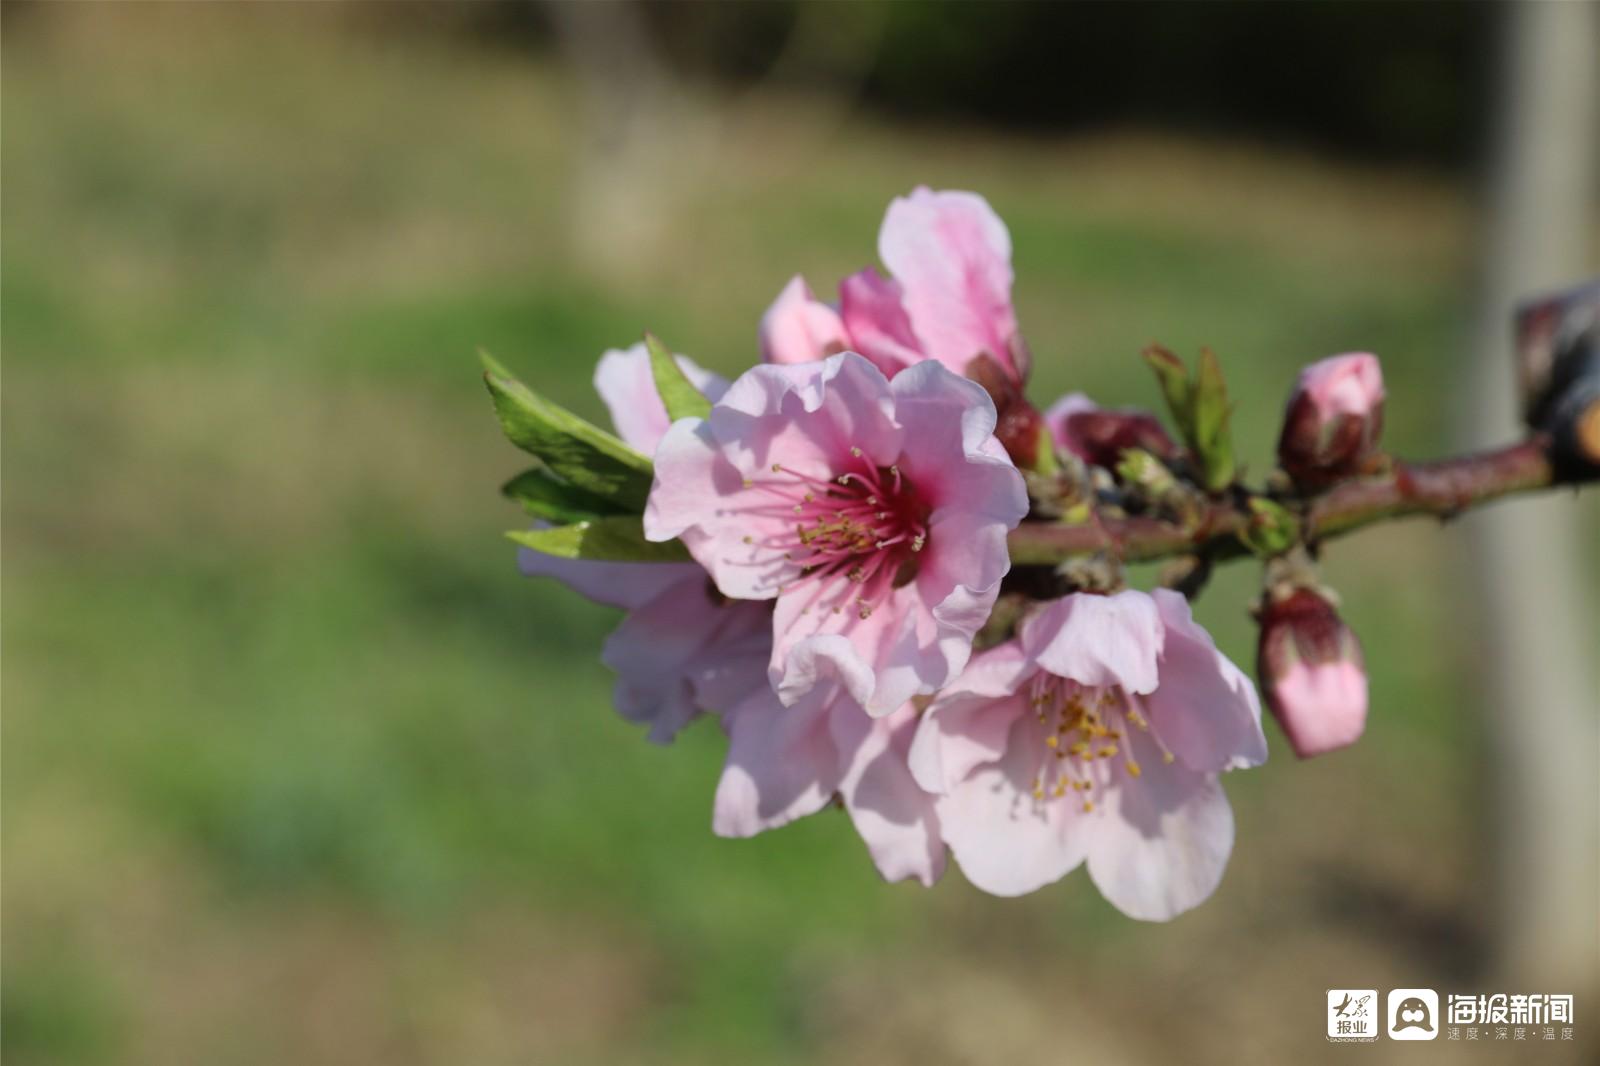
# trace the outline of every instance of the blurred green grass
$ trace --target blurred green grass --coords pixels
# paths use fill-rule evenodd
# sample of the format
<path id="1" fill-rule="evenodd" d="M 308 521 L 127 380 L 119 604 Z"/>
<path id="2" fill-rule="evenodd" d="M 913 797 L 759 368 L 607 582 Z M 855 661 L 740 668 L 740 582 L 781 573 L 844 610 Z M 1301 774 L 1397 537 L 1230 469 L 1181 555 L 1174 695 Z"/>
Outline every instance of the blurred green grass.
<path id="1" fill-rule="evenodd" d="M 1461 712 L 1472 682 L 1446 543 L 1421 525 L 1338 546 L 1329 565 L 1370 652 L 1375 708 L 1366 744 L 1305 767 L 1283 757 L 1230 783 L 1241 830 L 1232 870 L 1213 902 L 1167 929 L 1118 917 L 1080 876 L 1025 901 L 981 898 L 953 872 L 935 892 L 880 884 L 843 820 L 824 816 L 746 843 L 715 840 L 707 827 L 722 738 L 708 725 L 661 751 L 612 714 L 597 648 L 613 617 L 556 587 L 520 581 L 501 531 L 519 520 L 493 489 L 521 465 L 491 419 L 472 356 L 483 345 L 578 411 L 600 416 L 587 380 L 598 353 L 653 329 L 706 364 L 731 373 L 753 361 L 755 320 L 789 275 L 803 270 L 819 290 L 868 261 L 886 201 L 918 182 L 982 190 L 1013 226 L 1020 312 L 1037 357 L 1035 399 L 1082 388 L 1108 403 L 1154 402 L 1136 354 L 1149 340 L 1222 352 L 1239 405 L 1236 433 L 1253 470 L 1265 470 L 1279 401 L 1300 362 L 1355 347 L 1384 355 L 1396 448 L 1441 449 L 1448 413 L 1434 395 L 1459 356 L 1468 230 L 1460 191 L 1438 179 L 1133 135 L 1044 144 L 963 131 L 897 130 L 857 116 L 796 149 L 778 113 L 723 146 L 714 183 L 688 190 L 670 223 L 669 255 L 627 281 L 584 274 L 566 251 L 576 104 L 555 68 L 460 42 L 359 31 L 308 9 L 30 11 L 4 38 L 4 351 L 6 1051 L 21 1062 L 426 1062 L 980 1061 L 1070 1025 L 1085 1051 L 1110 1060 L 1238 1061 L 1215 1025 L 1244 1011 L 1220 980 L 1281 1021 L 1247 1038 L 1260 1058 L 1302 1052 L 1309 1038 L 1291 1023 L 1334 974 L 1449 978 L 1468 966 L 1479 935 L 1477 736 Z M 1257 578 L 1242 566 L 1221 575 L 1199 612 L 1232 656 L 1254 658 L 1245 606 Z M 1423 928 L 1376 936 L 1349 908 L 1398 899 Z"/>

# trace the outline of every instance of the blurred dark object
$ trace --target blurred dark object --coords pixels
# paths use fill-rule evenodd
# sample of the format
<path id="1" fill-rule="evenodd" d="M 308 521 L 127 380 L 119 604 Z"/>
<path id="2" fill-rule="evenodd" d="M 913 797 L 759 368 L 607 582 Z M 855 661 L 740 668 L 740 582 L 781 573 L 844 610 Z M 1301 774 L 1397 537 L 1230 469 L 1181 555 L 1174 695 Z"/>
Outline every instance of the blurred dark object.
<path id="1" fill-rule="evenodd" d="M 1492 47 L 1502 8 L 1496 4 L 1031 3 L 915 2 L 828 5 L 830 32 L 842 53 L 859 32 L 882 35 L 860 92 L 867 102 L 894 114 L 1054 131 L 1136 123 L 1195 133 L 1243 134 L 1376 157 L 1459 165 L 1474 162 L 1488 100 Z M 783 50 L 805 4 L 645 4 L 649 20 L 676 66 L 738 82 L 764 77 Z M 826 82 L 825 64 L 813 77 Z"/>
<path id="2" fill-rule="evenodd" d="M 1576 479 L 1600 476 L 1600 278 L 1577 288 L 1523 304 L 1516 314 L 1516 353 L 1525 420 L 1531 429 L 1550 433 L 1555 443 L 1555 458 L 1563 476 Z"/>

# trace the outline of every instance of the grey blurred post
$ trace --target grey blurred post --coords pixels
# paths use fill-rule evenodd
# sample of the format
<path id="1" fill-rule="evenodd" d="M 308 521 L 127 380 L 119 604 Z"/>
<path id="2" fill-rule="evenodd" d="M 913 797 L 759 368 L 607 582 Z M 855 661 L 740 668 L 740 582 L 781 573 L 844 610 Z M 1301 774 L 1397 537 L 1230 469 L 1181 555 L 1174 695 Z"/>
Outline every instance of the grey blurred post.
<path id="1" fill-rule="evenodd" d="M 1505 991 L 1571 991 L 1589 1001 L 1600 965 L 1600 777 L 1600 695 L 1593 611 L 1584 577 L 1594 545 L 1580 541 L 1581 504 L 1568 495 L 1555 495 L 1476 513 L 1466 520 L 1484 607 L 1484 692 L 1495 837 L 1491 959 L 1496 977 L 1515 983 Z M 1520 435 L 1511 339 L 1514 306 L 1521 298 L 1573 284 L 1596 272 L 1600 88 L 1595 61 L 1600 52 L 1600 6 L 1588 3 L 1521 3 L 1506 5 L 1498 115 L 1491 162 L 1471 403 L 1462 437 L 1467 446 L 1485 446 Z"/>

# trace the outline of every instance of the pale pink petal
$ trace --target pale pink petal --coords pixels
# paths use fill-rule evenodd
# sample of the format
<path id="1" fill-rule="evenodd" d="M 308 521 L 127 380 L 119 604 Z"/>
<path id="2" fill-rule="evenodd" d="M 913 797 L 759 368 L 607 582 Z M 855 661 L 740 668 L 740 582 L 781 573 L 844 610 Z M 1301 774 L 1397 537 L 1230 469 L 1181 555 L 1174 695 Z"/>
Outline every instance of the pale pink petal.
<path id="1" fill-rule="evenodd" d="M 1193 618 L 1188 602 L 1180 593 L 1167 589 L 1156 589 L 1152 594 L 1166 632 L 1160 663 L 1161 686 L 1143 699 L 1158 736 L 1178 758 L 1194 770 L 1217 771 L 1259 765 L 1267 756 L 1258 696 L 1253 682 L 1218 650 L 1209 634 Z"/>
<path id="2" fill-rule="evenodd" d="M 1366 416 L 1384 402 L 1385 394 L 1380 361 L 1371 353 L 1357 352 L 1328 357 L 1305 368 L 1299 377 L 1298 390 L 1308 394 L 1322 419 L 1331 419 L 1341 415 Z"/>
<path id="3" fill-rule="evenodd" d="M 667 589 L 697 576 L 704 578 L 704 571 L 695 563 L 635 563 L 569 559 L 521 547 L 517 555 L 520 572 L 526 576 L 554 578 L 596 603 L 632 610 L 654 599 Z M 534 528 L 549 528 L 542 523 Z"/>
<path id="4" fill-rule="evenodd" d="M 726 710 L 751 693 L 765 687 L 765 669 L 770 643 L 770 614 L 763 605 L 726 602 L 716 598 L 704 573 L 694 566 L 696 572 L 630 613 L 605 641 L 601 661 L 619 675 L 614 694 L 618 711 L 627 719 L 650 726 L 649 740 L 666 744 L 703 709 Z"/>
<path id="5" fill-rule="evenodd" d="M 844 279 L 840 286 L 840 305 L 843 324 L 849 339 L 850 347 L 870 359 L 891 378 L 907 367 L 924 359 L 901 302 L 901 288 L 896 281 L 884 277 L 870 266 L 861 271 Z"/>
<path id="6" fill-rule="evenodd" d="M 828 728 L 828 709 L 837 691 L 826 685 L 791 707 L 784 707 L 770 690 L 760 691 L 723 716 L 730 738 L 727 760 L 716 791 L 713 818 L 714 833 L 727 837 L 748 837 L 820 810 L 836 791 L 840 778 L 839 757 Z"/>
<path id="7" fill-rule="evenodd" d="M 646 455 L 651 455 L 670 424 L 665 407 L 656 389 L 647 349 L 642 342 L 624 350 L 608 350 L 600 359 L 594 375 L 594 386 L 606 405 L 618 435 L 634 449 Z M 728 381 L 702 368 L 683 355 L 676 355 L 675 359 L 692 384 L 714 403 L 728 388 Z"/>
<path id="8" fill-rule="evenodd" d="M 979 889 L 1000 896 L 1019 896 L 1060 879 L 1083 862 L 1086 845 L 1085 834 L 1077 830 L 1077 808 L 1071 801 L 1033 797 L 1033 783 L 1047 751 L 1037 739 L 1032 721 L 1024 714 L 1013 724 L 1003 759 L 978 768 L 936 802 L 943 836 L 968 880 Z"/>
<path id="9" fill-rule="evenodd" d="M 944 865 L 944 848 L 932 797 L 917 786 L 907 767 L 907 752 L 918 723 L 917 708 L 909 703 L 885 717 L 874 719 L 852 701 L 841 700 L 833 707 L 830 731 L 846 765 L 838 788 L 844 806 L 883 878 L 891 882 L 912 878 L 930 886 L 941 876 Z"/>
<path id="10" fill-rule="evenodd" d="M 1091 687 L 1118 687 L 1135 694 L 1150 693 L 1158 687 L 1158 659 L 1163 643 L 1163 627 L 1155 602 L 1149 595 L 1132 589 L 1108 596 L 1078 593 L 1051 602 L 1021 626 L 1021 638 L 1025 650 L 1049 672 Z"/>
<path id="11" fill-rule="evenodd" d="M 1214 775 L 1197 772 L 1178 764 L 1164 765 L 1153 748 L 1140 754 L 1146 772 L 1135 782 L 1125 782 L 1101 796 L 1094 815 L 1085 818 L 1089 875 L 1104 897 L 1130 918 L 1164 922 L 1206 900 L 1220 883 L 1233 844 L 1234 826 L 1230 805 Z"/>
<path id="12" fill-rule="evenodd" d="M 918 187 L 909 197 L 895 199 L 888 209 L 879 237 L 880 257 L 903 289 L 903 305 L 922 352 L 960 374 L 973 357 L 984 351 L 1009 366 L 1011 346 L 1018 329 L 1012 307 L 1011 241 L 1005 226 L 983 198 L 967 192 L 937 192 Z"/>
<path id="13" fill-rule="evenodd" d="M 927 792 L 946 793 L 983 763 L 997 762 L 1003 755 L 1012 723 L 1023 717 L 1028 709 L 1024 697 L 1015 694 L 1034 670 L 1016 641 L 1009 641 L 974 657 L 962 675 L 936 697 L 924 714 L 909 752 L 910 771 Z"/>
<path id="14" fill-rule="evenodd" d="M 871 698 L 875 685 L 875 677 L 869 656 L 849 636 L 838 633 L 819 633 L 809 628 L 798 630 L 794 613 L 799 605 L 792 596 L 778 600 L 774 614 L 775 647 L 769 665 L 769 679 L 781 702 L 792 705 L 825 681 L 837 682 L 853 700 L 864 704 Z"/>
<path id="15" fill-rule="evenodd" d="M 1351 745 L 1363 734 L 1368 708 L 1368 677 L 1360 665 L 1347 659 L 1315 664 L 1297 660 L 1276 682 L 1277 700 L 1282 709 L 1279 719 L 1297 755 L 1306 759 Z"/>
<path id="16" fill-rule="evenodd" d="M 760 327 L 760 343 L 764 361 L 769 363 L 786 364 L 820 360 L 848 348 L 844 324 L 834 309 L 816 299 L 802 277 L 796 275 L 785 287 L 763 316 Z"/>

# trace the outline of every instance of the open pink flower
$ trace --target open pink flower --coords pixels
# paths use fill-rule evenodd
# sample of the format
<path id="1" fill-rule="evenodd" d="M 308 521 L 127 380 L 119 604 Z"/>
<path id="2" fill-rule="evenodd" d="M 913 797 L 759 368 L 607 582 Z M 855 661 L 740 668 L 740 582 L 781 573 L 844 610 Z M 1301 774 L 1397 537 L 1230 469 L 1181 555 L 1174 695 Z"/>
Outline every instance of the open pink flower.
<path id="1" fill-rule="evenodd" d="M 921 187 L 890 204 L 879 234 L 879 255 L 892 276 L 886 277 L 870 266 L 841 282 L 839 311 L 815 299 L 801 277 L 791 280 L 762 321 L 763 354 L 771 362 L 790 363 L 821 359 L 845 347 L 863 354 L 890 376 L 927 358 L 938 361 L 957 374 L 964 374 L 971 359 L 986 352 L 1018 379 L 1025 377 L 1025 353 L 1011 301 L 1012 278 L 1010 234 L 984 198 L 971 192 L 936 191 Z"/>
<path id="2" fill-rule="evenodd" d="M 680 537 L 727 597 L 776 601 L 771 677 L 784 704 L 791 704 L 818 682 L 817 663 L 829 662 L 852 697 L 877 716 L 893 712 L 915 694 L 934 692 L 957 674 L 969 658 L 973 636 L 987 618 L 1009 564 L 1005 536 L 1028 511 L 1024 482 L 994 437 L 995 411 L 984 389 L 929 361 L 890 380 L 860 355 L 843 353 L 815 363 L 757 366 L 739 378 L 705 418 L 676 422 L 657 448 L 655 478 L 644 518 L 645 535 L 656 542 Z"/>
<path id="3" fill-rule="evenodd" d="M 818 662 L 815 667 L 827 677 L 791 706 L 785 706 L 769 688 L 755 692 L 721 719 L 731 739 L 726 764 L 714 798 L 713 830 L 723 837 L 748 837 L 820 810 L 837 794 L 883 877 L 891 882 L 911 877 L 931 885 L 942 873 L 945 858 L 932 796 L 917 786 L 907 765 L 907 753 L 917 725 L 917 708 L 909 703 L 880 718 L 873 718 L 839 686 L 831 662 Z"/>
<path id="4" fill-rule="evenodd" d="M 525 575 L 554 577 L 588 598 L 630 612 L 603 645 L 602 661 L 617 674 L 613 701 L 624 718 L 649 726 L 649 739 L 664 744 L 703 709 L 726 710 L 755 690 L 767 688 L 766 668 L 771 655 L 771 613 L 765 604 L 729 602 L 716 591 L 705 571 L 697 563 L 625 563 L 566 559 L 522 548 L 518 564 Z M 595 385 L 610 410 L 618 434 L 635 449 L 650 454 L 670 423 L 657 391 L 643 344 L 624 351 L 607 351 L 596 368 Z M 690 380 L 711 398 L 722 396 L 728 383 L 680 355 L 676 358 Z"/>
<path id="5" fill-rule="evenodd" d="M 961 679 L 938 696 L 922 719 L 909 760 L 917 782 L 936 794 L 942 834 L 968 878 L 978 887 L 999 895 L 1021 895 L 1060 878 L 1084 862 L 1102 894 L 1126 914 L 1145 920 L 1166 920 L 1206 899 L 1219 882 L 1234 840 L 1231 810 L 1217 778 L 1219 771 L 1259 764 L 1267 757 L 1258 702 L 1250 680 L 1219 652 L 1176 592 L 1161 590 L 1102 596 L 1078 594 L 1053 602 L 1023 624 L 1018 639 L 976 656 Z"/>

